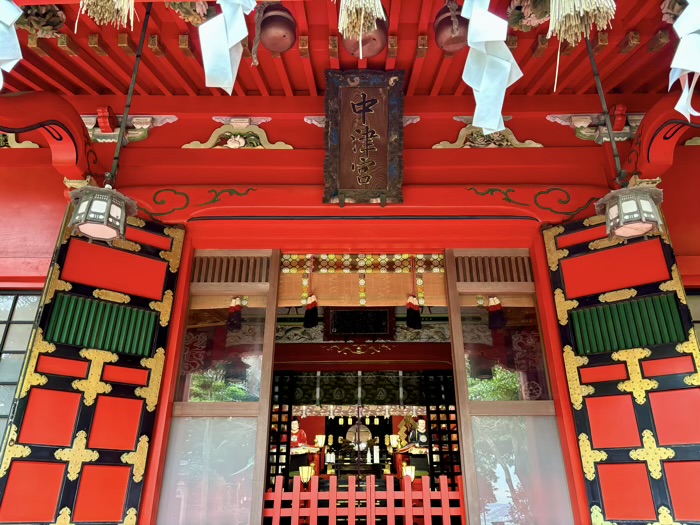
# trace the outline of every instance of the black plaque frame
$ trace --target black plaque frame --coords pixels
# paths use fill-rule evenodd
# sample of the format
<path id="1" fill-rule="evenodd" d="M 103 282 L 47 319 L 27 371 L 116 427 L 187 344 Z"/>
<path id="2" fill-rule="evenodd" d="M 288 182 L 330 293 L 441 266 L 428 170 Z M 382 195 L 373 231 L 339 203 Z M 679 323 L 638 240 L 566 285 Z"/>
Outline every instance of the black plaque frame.
<path id="1" fill-rule="evenodd" d="M 403 202 L 402 186 L 403 182 L 403 127 L 404 105 L 403 87 L 405 71 L 379 71 L 359 70 L 349 71 L 325 70 L 326 85 L 325 106 L 326 111 L 325 128 L 325 142 L 326 154 L 324 166 L 325 189 L 323 203 L 338 203 L 342 208 L 346 202 L 367 204 L 377 202 L 382 206 L 388 204 L 399 204 Z M 387 188 L 366 190 L 344 189 L 340 187 L 340 87 L 359 87 L 387 88 L 388 100 L 388 133 Z"/>

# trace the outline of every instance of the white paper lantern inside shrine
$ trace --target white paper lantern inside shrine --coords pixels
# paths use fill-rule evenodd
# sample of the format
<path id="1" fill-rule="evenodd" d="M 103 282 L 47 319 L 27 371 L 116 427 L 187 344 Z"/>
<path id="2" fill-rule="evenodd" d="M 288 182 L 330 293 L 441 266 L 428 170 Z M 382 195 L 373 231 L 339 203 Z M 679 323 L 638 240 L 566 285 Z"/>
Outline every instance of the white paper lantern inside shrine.
<path id="1" fill-rule="evenodd" d="M 635 186 L 612 191 L 596 203 L 596 212 L 605 215 L 608 236 L 624 239 L 629 239 L 652 234 L 660 234 L 663 225 L 658 206 L 663 201 L 663 193 L 660 189 L 652 187 L 639 187 Z"/>

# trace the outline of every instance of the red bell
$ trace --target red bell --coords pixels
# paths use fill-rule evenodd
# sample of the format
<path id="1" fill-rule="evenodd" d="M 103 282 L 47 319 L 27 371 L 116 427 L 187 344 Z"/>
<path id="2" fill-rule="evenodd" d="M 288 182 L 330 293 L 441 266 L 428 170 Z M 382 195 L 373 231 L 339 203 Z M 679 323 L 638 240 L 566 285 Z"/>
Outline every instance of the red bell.
<path id="1" fill-rule="evenodd" d="M 295 19 L 289 10 L 281 5 L 277 4 L 266 7 L 262 15 L 260 43 L 267 49 L 272 52 L 279 53 L 283 53 L 291 49 L 294 45 L 296 41 L 296 23 Z"/>
<path id="2" fill-rule="evenodd" d="M 468 21 L 464 18 L 458 15 L 456 16 L 457 20 L 457 27 L 455 31 L 449 7 L 445 6 L 437 13 L 434 25 L 435 36 L 437 45 L 446 53 L 454 53 L 466 47 L 467 43 Z"/>
<path id="3" fill-rule="evenodd" d="M 388 31 L 386 21 L 378 18 L 376 22 L 377 27 L 376 29 L 362 36 L 362 58 L 364 59 L 373 57 L 379 54 L 386 48 L 388 40 Z M 343 46 L 349 53 L 360 59 L 360 52 L 359 39 L 343 39 Z"/>

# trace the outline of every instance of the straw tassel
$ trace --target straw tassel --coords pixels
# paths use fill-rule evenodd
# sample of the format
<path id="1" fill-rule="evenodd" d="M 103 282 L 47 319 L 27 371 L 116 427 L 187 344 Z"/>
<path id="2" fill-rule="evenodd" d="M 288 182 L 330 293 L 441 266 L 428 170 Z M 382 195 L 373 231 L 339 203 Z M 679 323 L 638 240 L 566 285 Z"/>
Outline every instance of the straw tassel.
<path id="1" fill-rule="evenodd" d="M 599 31 L 607 28 L 616 14 L 616 5 L 614 0 L 550 0 L 550 26 L 548 34 L 548 38 L 555 35 L 561 40 L 566 41 L 575 46 L 580 42 L 583 37 L 589 38 L 594 23 Z"/>
<path id="2" fill-rule="evenodd" d="M 356 39 L 360 41 L 360 48 L 362 44 L 362 35 L 377 30 L 376 19 L 387 20 L 380 0 L 340 0 L 340 11 L 338 29 L 344 39 Z"/>

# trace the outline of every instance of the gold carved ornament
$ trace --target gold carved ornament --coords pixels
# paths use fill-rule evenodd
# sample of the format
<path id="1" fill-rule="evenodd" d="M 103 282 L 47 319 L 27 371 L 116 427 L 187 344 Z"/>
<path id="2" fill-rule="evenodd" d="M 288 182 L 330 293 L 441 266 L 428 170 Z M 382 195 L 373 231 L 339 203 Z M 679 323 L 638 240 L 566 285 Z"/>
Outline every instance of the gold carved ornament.
<path id="1" fill-rule="evenodd" d="M 623 300 L 631 299 L 637 295 L 637 291 L 634 289 L 623 289 L 601 294 L 599 297 L 599 301 L 604 303 L 615 302 Z"/>
<path id="2" fill-rule="evenodd" d="M 64 507 L 59 513 L 59 515 L 56 521 L 51 525 L 74 525 L 71 519 L 71 511 L 68 507 Z"/>
<path id="3" fill-rule="evenodd" d="M 139 228 L 143 228 L 146 224 L 145 221 L 137 217 L 130 216 L 128 217 L 127 218 L 127 224 L 131 226 Z"/>
<path id="4" fill-rule="evenodd" d="M 566 300 L 564 293 L 561 289 L 557 288 L 554 293 L 554 297 L 557 315 L 560 325 L 564 326 L 568 324 L 569 318 L 568 312 L 573 309 L 579 306 L 579 302 L 575 300 Z"/>
<path id="5" fill-rule="evenodd" d="M 18 430 L 16 425 L 12 424 L 9 432 L 7 444 L 4 453 L 0 467 L 0 478 L 4 477 L 8 471 L 12 460 L 19 458 L 27 458 L 31 453 L 30 447 L 16 444 L 16 441 L 18 437 Z"/>
<path id="6" fill-rule="evenodd" d="M 43 330 L 39 327 L 35 333 L 31 350 L 29 352 L 29 356 L 26 367 L 26 371 L 22 381 L 22 385 L 16 394 L 18 398 L 22 398 L 27 395 L 31 387 L 37 386 L 41 386 L 47 383 L 48 379 L 45 375 L 37 373 L 36 368 L 38 361 L 40 355 L 54 352 L 56 348 L 53 344 L 48 342 L 43 339 Z"/>
<path id="7" fill-rule="evenodd" d="M 586 434 L 583 433 L 579 435 L 579 446 L 582 462 L 583 469 L 586 479 L 593 481 L 596 476 L 595 464 L 598 462 L 605 461 L 608 457 L 606 452 L 593 449 L 589 438 Z"/>
<path id="8" fill-rule="evenodd" d="M 589 360 L 585 357 L 575 355 L 571 346 L 565 345 L 563 354 L 570 396 L 573 407 L 577 410 L 581 410 L 583 406 L 583 399 L 585 396 L 592 395 L 595 391 L 594 387 L 589 385 L 582 385 L 579 377 L 578 368 L 587 364 Z"/>
<path id="9" fill-rule="evenodd" d="M 70 291 L 73 286 L 69 283 L 60 279 L 60 265 L 54 264 L 50 272 L 46 288 L 46 296 L 44 304 L 49 304 L 52 300 L 57 290 L 58 291 Z"/>
<path id="10" fill-rule="evenodd" d="M 111 246 L 121 249 L 134 252 L 139 252 L 141 249 L 141 245 L 137 243 L 123 239 L 116 239 L 111 242 Z"/>
<path id="11" fill-rule="evenodd" d="M 641 405 L 645 403 L 647 398 L 647 392 L 658 387 L 658 381 L 643 378 L 641 369 L 640 360 L 648 357 L 652 354 L 650 350 L 642 348 L 631 349 L 618 351 L 611 354 L 611 358 L 616 361 L 623 361 L 627 366 L 629 379 L 625 381 L 618 383 L 618 389 L 623 392 L 632 393 L 637 403 Z"/>
<path id="12" fill-rule="evenodd" d="M 606 219 L 605 215 L 597 215 L 586 218 L 583 222 L 583 225 L 587 227 L 596 226 L 601 224 L 605 224 L 606 220 Z"/>
<path id="13" fill-rule="evenodd" d="M 559 266 L 559 261 L 563 258 L 569 255 L 569 251 L 565 249 L 557 249 L 556 237 L 565 231 L 563 226 L 557 226 L 544 230 L 543 234 L 549 267 L 552 272 L 556 271 Z"/>
<path id="14" fill-rule="evenodd" d="M 173 292 L 169 290 L 166 290 L 163 297 L 162 301 L 151 301 L 148 306 L 153 310 L 159 312 L 160 316 L 160 325 L 164 327 L 167 326 L 170 320 L 173 302 Z"/>
<path id="15" fill-rule="evenodd" d="M 591 525 L 617 525 L 615 522 L 606 521 L 603 515 L 601 507 L 595 506 L 591 506 Z"/>
<path id="16" fill-rule="evenodd" d="M 67 478 L 72 481 L 78 479 L 83 463 L 96 461 L 99 457 L 99 452 L 87 449 L 87 433 L 82 430 L 77 433 L 73 443 L 72 448 L 66 448 L 57 450 L 54 455 L 57 460 L 68 461 Z"/>
<path id="17" fill-rule="evenodd" d="M 688 385 L 693 386 L 700 386 L 700 348 L 698 344 L 694 328 L 690 328 L 688 336 L 688 341 L 681 343 L 676 346 L 676 351 L 680 353 L 686 353 L 692 356 L 695 366 L 696 372 L 689 375 L 684 378 L 684 382 Z"/>
<path id="18" fill-rule="evenodd" d="M 168 261 L 171 273 L 176 273 L 179 268 L 181 260 L 181 254 L 183 246 L 184 236 L 184 230 L 180 228 L 169 227 L 164 230 L 164 233 L 173 239 L 170 251 L 160 251 L 160 257 Z"/>
<path id="19" fill-rule="evenodd" d="M 138 514 L 136 508 L 133 508 L 133 507 L 128 510 L 124 519 L 121 525 L 137 525 L 137 516 Z"/>
<path id="20" fill-rule="evenodd" d="M 135 451 L 122 454 L 121 459 L 122 463 L 128 464 L 133 466 L 133 481 L 137 483 L 141 482 L 145 473 L 147 457 L 149 445 L 149 440 L 147 436 L 142 435 L 139 440 Z"/>
<path id="21" fill-rule="evenodd" d="M 108 394 L 112 389 L 111 385 L 100 380 L 105 363 L 115 363 L 118 359 L 118 355 L 108 351 L 91 349 L 82 349 L 79 354 L 82 357 L 91 361 L 87 379 L 76 380 L 72 382 L 73 389 L 83 392 L 84 396 L 83 401 L 86 406 L 91 406 L 95 401 L 98 394 Z"/>
<path id="22" fill-rule="evenodd" d="M 683 286 L 677 264 L 674 263 L 671 270 L 672 280 L 662 283 L 659 287 L 660 291 L 672 292 L 676 293 L 681 303 L 685 305 L 687 302 L 685 290 Z"/>
<path id="23" fill-rule="evenodd" d="M 131 300 L 130 296 L 128 295 L 113 291 L 104 289 L 97 289 L 93 291 L 93 295 L 95 298 L 116 303 L 120 303 L 125 304 L 129 303 Z"/>
<path id="24" fill-rule="evenodd" d="M 650 525 L 683 525 L 682 523 L 675 521 L 672 515 L 670 510 L 665 506 L 661 506 L 658 510 L 658 522 L 647 524 Z"/>
<path id="25" fill-rule="evenodd" d="M 621 244 L 625 241 L 623 239 L 616 237 L 612 238 L 607 237 L 590 242 L 588 246 L 589 250 L 598 250 L 613 247 Z"/>
<path id="26" fill-rule="evenodd" d="M 163 348 L 158 348 L 152 358 L 143 358 L 140 363 L 143 367 L 151 370 L 149 379 L 149 383 L 147 387 L 139 387 L 135 389 L 135 396 L 145 399 L 148 412 L 152 412 L 156 409 L 163 372 L 165 353 Z"/>
<path id="27" fill-rule="evenodd" d="M 662 478 L 662 460 L 672 459 L 675 455 L 675 450 L 668 448 L 658 447 L 656 440 L 652 432 L 648 429 L 643 431 L 642 438 L 643 448 L 637 449 L 630 451 L 629 456 L 634 460 L 646 462 L 651 477 L 658 480 Z"/>

